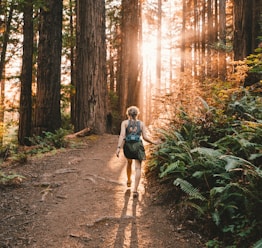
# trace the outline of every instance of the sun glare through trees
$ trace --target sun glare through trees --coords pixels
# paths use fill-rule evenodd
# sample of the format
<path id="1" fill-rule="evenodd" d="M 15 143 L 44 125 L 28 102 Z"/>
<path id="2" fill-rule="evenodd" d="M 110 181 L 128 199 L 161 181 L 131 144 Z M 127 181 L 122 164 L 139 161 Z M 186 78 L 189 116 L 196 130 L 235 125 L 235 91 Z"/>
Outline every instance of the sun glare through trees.
<path id="1" fill-rule="evenodd" d="M 223 80 L 227 77 L 227 73 L 233 69 L 230 63 L 233 59 L 232 47 L 233 37 L 233 8 L 232 1 L 210 1 L 204 0 L 198 1 L 182 0 L 184 1 L 158 0 L 152 0 L 150 1 L 142 1 L 141 9 L 142 35 L 141 56 L 142 54 L 142 83 L 144 91 L 147 96 L 144 101 L 148 107 L 144 112 L 149 113 L 152 109 L 154 114 L 157 110 L 151 106 L 157 106 L 156 101 L 159 96 L 171 95 L 180 102 L 186 102 L 191 106 L 195 106 L 194 101 L 201 93 L 197 83 L 203 81 L 207 78 L 218 78 Z M 184 94 L 183 92 L 187 92 L 188 99 L 181 99 L 180 96 Z"/>
<path id="2" fill-rule="evenodd" d="M 168 113 L 166 98 L 171 101 L 176 102 L 176 107 L 197 108 L 196 98 L 204 94 L 200 88 L 207 79 L 212 78 L 220 80 L 226 80 L 229 73 L 232 73 L 236 68 L 230 63 L 235 60 L 241 60 L 254 51 L 258 44 L 260 15 L 260 6 L 253 6 L 253 1 L 242 2 L 229 0 L 106 0 L 102 5 L 101 18 L 106 17 L 96 38 L 106 41 L 106 65 L 100 68 L 105 68 L 107 90 L 116 97 L 117 103 L 114 108 L 112 101 L 103 111 L 111 115 L 113 110 L 117 111 L 118 119 L 125 118 L 125 110 L 128 105 L 139 105 L 142 112 L 143 119 L 149 123 L 161 113 Z M 22 6 L 14 6 L 11 1 L 2 1 L 0 13 L 1 63 L 1 98 L 2 108 L 1 114 L 3 121 L 8 114 L 3 109 L 16 114 L 11 115 L 11 123 L 17 123 L 17 115 L 19 107 L 20 82 L 23 52 L 23 42 L 24 38 L 23 27 L 24 20 Z M 62 52 L 61 67 L 61 112 L 66 112 L 75 121 L 76 82 L 83 81 L 75 79 L 80 67 L 75 60 L 80 57 L 79 52 L 90 45 L 95 29 L 85 32 L 79 32 L 76 1 L 72 0 L 63 1 Z M 35 101 L 38 76 L 39 43 L 40 37 L 39 28 L 40 24 L 39 13 L 44 12 L 48 13 L 48 4 L 58 4 L 50 0 L 45 2 L 46 6 L 33 1 L 33 12 L 28 20 L 33 20 L 33 39 L 32 82 L 28 82 L 32 85 L 33 99 Z M 26 107 L 34 109 L 33 114 L 38 111 L 33 100 L 33 105 Z M 75 44 L 81 35 L 85 35 L 81 44 Z M 49 69 L 44 72 L 42 77 L 47 77 Z M 52 78 L 47 78 L 45 82 L 52 82 Z M 91 99 L 99 107 L 97 99 Z M 97 63 L 93 63 L 95 71 Z M 13 95 L 8 97 L 10 90 Z M 100 46 L 105 46 L 103 41 Z M 159 108 L 163 102 L 163 108 Z M 88 124 L 82 123 L 83 127 Z"/>
<path id="3" fill-rule="evenodd" d="M 26 157 L 70 146 L 68 139 L 73 138 L 73 149 L 84 142 L 90 149 L 89 141 L 102 144 L 105 136 L 115 139 L 114 135 L 119 135 L 122 121 L 126 119 L 126 109 L 135 104 L 140 110 L 139 118 L 149 127 L 150 133 L 160 144 L 150 148 L 149 166 L 157 170 L 151 175 L 157 179 L 153 186 L 172 187 L 172 193 L 164 188 L 163 193 L 169 196 L 158 197 L 159 190 L 152 196 L 162 200 L 172 198 L 173 203 L 178 203 L 186 217 L 179 220 L 190 225 L 193 229 L 201 232 L 201 236 L 210 239 L 208 247 L 230 247 L 234 248 L 261 247 L 261 185 L 261 143 L 262 21 L 262 0 L 49 0 L 0 0 L 0 165 L 5 166 L 5 162 L 13 168 L 25 169 L 25 173 L 31 178 L 26 167 L 18 167 L 28 162 Z M 6 185 L 6 176 L 0 166 L 0 180 Z M 6 232 L 1 236 L 5 239 L 3 244 L 9 245 L 11 240 Z M 170 212 L 176 219 L 180 209 Z M 26 179 L 26 187 L 37 178 L 33 176 L 32 181 Z M 193 214 L 192 208 L 200 212 Z"/>

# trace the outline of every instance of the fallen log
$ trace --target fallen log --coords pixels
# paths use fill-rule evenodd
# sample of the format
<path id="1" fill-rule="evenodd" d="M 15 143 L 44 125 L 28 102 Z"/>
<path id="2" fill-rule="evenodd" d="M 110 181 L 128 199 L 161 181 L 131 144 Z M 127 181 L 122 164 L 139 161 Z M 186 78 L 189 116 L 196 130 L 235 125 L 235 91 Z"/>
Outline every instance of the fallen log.
<path id="1" fill-rule="evenodd" d="M 80 137 L 84 137 L 90 135 L 91 135 L 92 131 L 92 129 L 88 127 L 78 132 L 71 134 L 67 135 L 66 138 L 71 138 Z"/>

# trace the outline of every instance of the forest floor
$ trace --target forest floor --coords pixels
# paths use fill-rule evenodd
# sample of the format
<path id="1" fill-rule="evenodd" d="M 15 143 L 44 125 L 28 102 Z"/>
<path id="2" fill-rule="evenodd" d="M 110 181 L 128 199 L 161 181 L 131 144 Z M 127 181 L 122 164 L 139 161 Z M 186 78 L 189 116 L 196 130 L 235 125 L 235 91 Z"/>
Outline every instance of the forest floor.
<path id="1" fill-rule="evenodd" d="M 126 161 L 121 150 L 120 158 L 116 157 L 115 153 L 118 137 L 114 135 L 107 134 L 102 136 L 93 136 L 82 138 L 81 144 L 74 147 L 59 150 L 55 152 L 30 158 L 25 165 L 12 165 L 0 169 L 4 171 L 14 171 L 26 178 L 21 184 L 15 187 L 0 187 L 0 248 L 80 248 L 84 247 L 97 248 L 121 248 L 125 247 L 136 248 L 204 248 L 204 239 L 198 234 L 186 228 L 175 221 L 179 214 L 170 209 L 169 205 L 158 199 L 161 188 L 155 179 L 145 172 L 146 164 L 143 168 L 143 174 L 139 188 L 139 198 L 133 198 L 132 191 L 126 185 Z"/>

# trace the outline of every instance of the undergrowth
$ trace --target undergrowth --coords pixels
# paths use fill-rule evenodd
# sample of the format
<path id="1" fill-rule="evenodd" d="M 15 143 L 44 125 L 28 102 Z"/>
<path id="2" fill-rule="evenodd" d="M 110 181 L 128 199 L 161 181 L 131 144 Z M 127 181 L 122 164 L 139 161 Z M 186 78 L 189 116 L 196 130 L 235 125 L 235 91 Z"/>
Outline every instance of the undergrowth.
<path id="1" fill-rule="evenodd" d="M 262 214 L 260 210 L 262 206 L 261 192 L 262 186 L 262 98 L 245 90 L 232 95 L 223 109 L 211 107 L 202 99 L 204 110 L 201 118 L 191 117 L 183 111 L 180 112 L 180 123 L 182 123 L 179 128 L 175 125 L 161 131 L 163 142 L 153 154 L 150 163 L 150 169 L 158 170 L 161 180 L 173 180 L 174 190 L 180 188 L 183 194 L 178 194 L 174 202 L 179 202 L 192 212 L 200 230 L 210 239 L 206 247 L 228 247 L 235 248 L 258 247 L 262 242 L 261 238 L 262 228 Z"/>
<path id="2" fill-rule="evenodd" d="M 34 136 L 30 138 L 31 146 L 26 149 L 19 150 L 18 146 L 6 147 L 2 147 L 0 150 L 1 163 L 9 160 L 13 164 L 18 164 L 22 165 L 26 163 L 29 156 L 49 152 L 53 150 L 62 148 L 67 147 L 68 144 L 65 138 L 66 134 L 68 134 L 67 130 L 61 128 L 57 130 L 53 133 L 49 132 L 44 132 L 42 136 Z M 13 172 L 6 174 L 0 170 L 0 185 L 18 185 L 23 181 L 24 177 Z"/>
<path id="3" fill-rule="evenodd" d="M 30 150 L 30 152 L 31 154 L 42 153 L 48 152 L 55 149 L 63 148 L 67 146 L 67 142 L 65 138 L 66 134 L 68 134 L 68 131 L 64 129 L 60 128 L 53 133 L 51 132 L 43 132 L 43 135 L 41 136 L 34 136 L 30 138 L 29 139 L 31 143 L 34 148 Z"/>
<path id="4" fill-rule="evenodd" d="M 0 171 L 0 186 L 12 186 L 21 184 L 21 183 L 25 177 L 22 176 L 13 172 L 11 172 L 7 174 Z"/>

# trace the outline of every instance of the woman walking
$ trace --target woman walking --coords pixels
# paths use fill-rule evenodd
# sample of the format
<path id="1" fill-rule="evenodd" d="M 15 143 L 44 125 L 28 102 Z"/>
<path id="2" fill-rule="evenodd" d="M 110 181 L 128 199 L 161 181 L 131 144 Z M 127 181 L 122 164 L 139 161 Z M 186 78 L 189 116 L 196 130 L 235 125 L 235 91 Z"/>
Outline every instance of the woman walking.
<path id="1" fill-rule="evenodd" d="M 138 193 L 137 191 L 139 184 L 141 176 L 141 167 L 142 161 L 146 159 L 144 146 L 142 142 L 141 137 L 142 136 L 144 140 L 152 144 L 157 144 L 147 136 L 146 127 L 142 121 L 138 120 L 139 110 L 136 106 L 132 106 L 127 109 L 126 114 L 128 118 L 121 123 L 121 129 L 116 152 L 117 157 L 119 157 L 120 149 L 123 145 L 124 154 L 127 160 L 127 170 L 126 168 L 127 176 L 127 187 L 131 187 L 132 160 L 134 160 L 135 166 L 135 181 L 133 189 L 133 197 L 137 197 Z"/>

